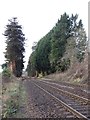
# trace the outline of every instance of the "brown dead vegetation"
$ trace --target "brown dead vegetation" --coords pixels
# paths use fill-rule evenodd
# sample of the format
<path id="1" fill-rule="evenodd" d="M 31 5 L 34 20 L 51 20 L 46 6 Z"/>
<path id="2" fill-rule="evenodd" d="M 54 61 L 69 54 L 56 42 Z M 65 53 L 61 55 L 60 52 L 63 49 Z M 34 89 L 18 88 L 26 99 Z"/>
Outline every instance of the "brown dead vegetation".
<path id="1" fill-rule="evenodd" d="M 80 82 L 78 83 L 87 83 L 88 81 L 88 53 L 86 53 L 85 58 L 81 63 L 76 61 L 75 60 L 67 71 L 61 73 L 57 72 L 57 73 L 46 76 L 48 78 L 55 80 L 66 81 L 67 82 L 76 83 Z"/>

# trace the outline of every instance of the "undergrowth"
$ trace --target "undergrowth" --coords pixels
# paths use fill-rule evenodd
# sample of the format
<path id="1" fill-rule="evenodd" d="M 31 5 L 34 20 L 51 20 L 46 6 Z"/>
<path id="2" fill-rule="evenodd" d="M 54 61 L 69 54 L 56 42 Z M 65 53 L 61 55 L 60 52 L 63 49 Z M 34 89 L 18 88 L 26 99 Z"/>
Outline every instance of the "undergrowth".
<path id="1" fill-rule="evenodd" d="M 3 100 L 2 104 L 3 104 L 2 114 L 2 118 L 9 118 L 14 116 L 17 112 L 19 108 L 19 101 L 20 97 L 19 99 L 20 93 L 20 82 L 18 81 L 16 81 L 14 82 L 10 84 L 10 83 L 7 85 L 5 90 L 4 91 L 3 96 Z"/>

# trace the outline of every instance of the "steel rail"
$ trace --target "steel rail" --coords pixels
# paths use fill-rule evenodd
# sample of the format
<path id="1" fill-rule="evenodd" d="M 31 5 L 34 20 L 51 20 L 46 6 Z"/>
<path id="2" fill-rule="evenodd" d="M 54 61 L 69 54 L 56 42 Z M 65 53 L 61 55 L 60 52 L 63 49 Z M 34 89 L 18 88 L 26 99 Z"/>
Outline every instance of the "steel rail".
<path id="1" fill-rule="evenodd" d="M 80 113 L 80 112 L 77 111 L 70 106 L 65 103 L 55 96 L 40 86 L 33 82 L 38 88 L 44 91 L 44 92 L 48 94 L 56 100 L 61 103 L 61 105 L 71 113 L 78 118 L 82 118 L 86 120 L 88 120 L 88 118 Z"/>
<path id="2" fill-rule="evenodd" d="M 67 94 L 74 97 L 74 98 L 78 98 L 80 100 L 84 101 L 86 103 L 90 104 L 90 100 L 86 98 L 82 97 L 72 93 L 65 90 L 65 91 L 59 88 L 57 88 L 53 86 L 49 85 L 53 83 L 48 83 L 44 81 L 40 80 L 38 80 L 45 83 L 43 84 L 47 84 L 51 87 L 57 90 Z"/>
<path id="3" fill-rule="evenodd" d="M 90 86 L 87 84 L 82 84 L 78 83 L 80 84 L 76 84 L 74 85 L 73 83 L 65 82 L 66 84 L 73 85 L 77 87 L 82 87 L 85 88 Z M 42 78 L 40 79 L 52 81 L 52 79 L 44 78 Z M 62 82 L 62 81 L 61 80 L 61 82 Z M 63 83 L 64 83 L 64 82 L 63 81 Z"/>

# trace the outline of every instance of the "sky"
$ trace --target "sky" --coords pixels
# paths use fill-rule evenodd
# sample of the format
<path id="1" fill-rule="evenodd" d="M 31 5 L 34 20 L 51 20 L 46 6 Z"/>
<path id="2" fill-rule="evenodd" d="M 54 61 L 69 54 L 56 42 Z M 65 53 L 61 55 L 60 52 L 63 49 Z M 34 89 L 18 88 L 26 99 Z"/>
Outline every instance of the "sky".
<path id="1" fill-rule="evenodd" d="M 5 40 L 6 40 L 5 36 L 3 36 L 4 31 L 6 30 L 5 27 L 8 23 L 8 19 L 10 19 L 17 16 L 19 24 L 22 25 L 22 30 L 25 35 L 26 40 L 25 49 L 26 50 L 25 55 L 25 68 L 26 68 L 28 61 L 30 55 L 32 51 L 31 49 L 33 44 L 33 42 L 37 42 L 53 28 L 60 17 L 65 12 L 69 15 L 71 16 L 72 12 L 75 16 L 76 12 L 79 16 L 79 19 L 82 19 L 83 24 L 86 31 L 88 34 L 88 4 L 89 0 L 0 0 L 0 57 L 0 65 L 4 63 L 5 60 L 3 52 L 5 52 L 5 45 L 6 47 Z M 1 72 L 1 68 L 0 70 Z"/>

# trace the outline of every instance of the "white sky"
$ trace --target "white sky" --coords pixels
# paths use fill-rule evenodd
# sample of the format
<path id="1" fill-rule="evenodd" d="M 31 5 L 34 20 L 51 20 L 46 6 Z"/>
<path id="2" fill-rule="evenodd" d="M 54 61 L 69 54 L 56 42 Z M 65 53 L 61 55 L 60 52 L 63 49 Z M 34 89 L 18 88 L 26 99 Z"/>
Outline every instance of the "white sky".
<path id="1" fill-rule="evenodd" d="M 23 26 L 23 33 L 24 33 L 27 40 L 26 43 L 25 62 L 26 60 L 25 67 L 27 66 L 28 59 L 30 55 L 31 51 L 31 48 L 33 44 L 33 42 L 37 41 L 50 31 L 53 27 L 62 14 L 65 12 L 70 15 L 73 13 L 74 14 L 78 13 L 77 14 L 79 15 L 79 19 L 82 19 L 82 21 L 84 25 L 85 30 L 87 31 L 88 27 L 88 1 L 90 0 L 0 0 L 0 57 L 0 64 L 4 63 L 4 59 L 5 60 L 3 52 L 5 51 L 5 38 L 2 34 L 5 30 L 5 26 L 7 25 L 8 21 L 8 19 L 10 19 L 13 17 L 17 17 L 19 22 L 19 24 Z"/>

